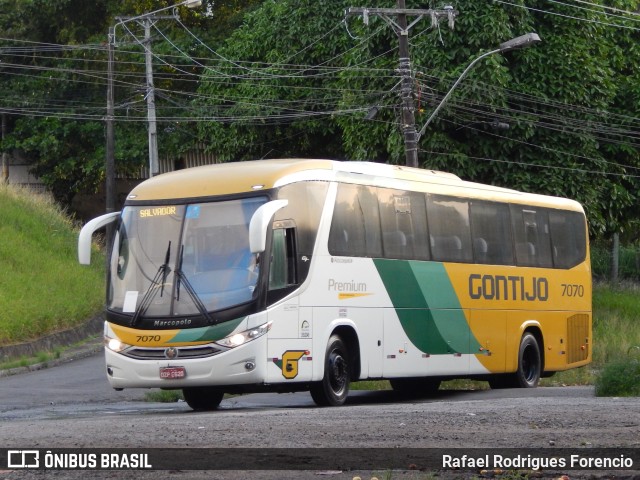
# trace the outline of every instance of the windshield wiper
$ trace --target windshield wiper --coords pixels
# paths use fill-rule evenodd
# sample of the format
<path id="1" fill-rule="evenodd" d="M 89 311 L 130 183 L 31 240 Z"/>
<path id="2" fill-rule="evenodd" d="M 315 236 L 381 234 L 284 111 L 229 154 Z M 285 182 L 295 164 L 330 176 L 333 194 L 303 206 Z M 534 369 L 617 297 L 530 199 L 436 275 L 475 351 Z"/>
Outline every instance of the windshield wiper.
<path id="1" fill-rule="evenodd" d="M 177 277 L 176 294 L 176 301 L 180 301 L 180 290 L 181 284 L 184 284 L 185 289 L 189 295 L 198 310 L 206 319 L 209 324 L 214 324 L 216 323 L 209 313 L 191 284 L 182 270 L 184 251 L 184 245 L 182 245 L 177 267 L 175 271 L 175 276 Z"/>
<path id="2" fill-rule="evenodd" d="M 167 277 L 171 271 L 169 264 L 171 248 L 171 241 L 169 241 L 164 263 L 160 266 L 150 285 L 146 291 L 140 303 L 135 311 L 130 324 L 132 326 L 136 325 L 141 315 L 145 313 L 151 303 L 157 292 L 157 286 L 160 285 L 160 295 L 162 298 Z"/>

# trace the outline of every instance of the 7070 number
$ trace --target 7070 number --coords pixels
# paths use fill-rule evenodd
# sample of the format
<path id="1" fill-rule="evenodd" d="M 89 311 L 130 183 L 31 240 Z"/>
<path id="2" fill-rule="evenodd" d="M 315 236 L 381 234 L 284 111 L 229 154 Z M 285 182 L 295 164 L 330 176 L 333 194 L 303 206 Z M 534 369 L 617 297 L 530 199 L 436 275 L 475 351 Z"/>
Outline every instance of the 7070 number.
<path id="1" fill-rule="evenodd" d="M 577 284 L 561 284 L 562 290 L 562 296 L 573 297 L 584 297 L 584 286 Z"/>
<path id="2" fill-rule="evenodd" d="M 146 335 L 144 336 L 137 336 L 137 341 L 138 343 L 159 342 L 162 336 L 158 335 Z"/>

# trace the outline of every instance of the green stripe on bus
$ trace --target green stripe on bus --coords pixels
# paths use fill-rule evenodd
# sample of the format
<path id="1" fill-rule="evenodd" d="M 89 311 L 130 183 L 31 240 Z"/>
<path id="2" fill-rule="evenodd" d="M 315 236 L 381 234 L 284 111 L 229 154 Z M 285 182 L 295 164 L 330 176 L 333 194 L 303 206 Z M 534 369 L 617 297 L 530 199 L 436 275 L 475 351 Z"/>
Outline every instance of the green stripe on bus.
<path id="1" fill-rule="evenodd" d="M 390 297 L 404 331 L 414 345 L 424 353 L 435 354 L 468 353 L 477 352 L 480 345 L 471 332 L 452 284 L 442 263 L 379 259 L 373 260 Z"/>
<path id="2" fill-rule="evenodd" d="M 226 337 L 236 329 L 236 328 L 246 317 L 240 318 L 221 323 L 213 326 L 190 329 L 183 329 L 169 342 L 191 342 L 212 341 L 216 341 Z"/>

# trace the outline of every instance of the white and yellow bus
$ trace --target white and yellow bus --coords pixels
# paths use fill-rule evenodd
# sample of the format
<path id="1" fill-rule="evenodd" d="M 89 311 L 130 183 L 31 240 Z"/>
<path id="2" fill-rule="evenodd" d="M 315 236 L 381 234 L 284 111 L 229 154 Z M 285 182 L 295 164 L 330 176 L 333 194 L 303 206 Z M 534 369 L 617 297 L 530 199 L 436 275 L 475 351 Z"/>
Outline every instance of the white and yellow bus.
<path id="1" fill-rule="evenodd" d="M 113 388 L 153 387 L 182 390 L 187 404 L 197 410 L 216 409 L 225 393 L 308 390 L 318 405 L 342 405 L 348 395 L 350 382 L 367 379 L 389 379 L 394 390 L 417 395 L 437 389 L 443 379 L 474 378 L 488 381 L 492 387 L 536 387 L 540 377 L 590 363 L 592 346 L 591 281 L 587 228 L 583 209 L 577 202 L 464 181 L 448 173 L 364 162 L 288 159 L 211 165 L 164 174 L 145 181 L 130 193 L 122 210 L 87 222 L 79 237 L 79 262 L 89 264 L 92 232 L 112 221 L 118 222 L 110 255 L 104 332 L 107 376 Z"/>

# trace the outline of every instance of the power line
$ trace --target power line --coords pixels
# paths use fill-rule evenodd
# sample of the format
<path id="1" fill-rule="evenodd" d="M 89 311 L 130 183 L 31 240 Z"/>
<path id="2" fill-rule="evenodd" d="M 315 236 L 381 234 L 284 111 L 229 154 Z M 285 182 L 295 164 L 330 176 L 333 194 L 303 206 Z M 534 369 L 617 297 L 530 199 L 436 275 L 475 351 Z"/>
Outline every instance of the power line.
<path id="1" fill-rule="evenodd" d="M 621 178 L 640 178 L 640 175 L 632 175 L 623 173 L 609 172 L 603 171 L 561 166 L 562 165 L 550 165 L 531 163 L 519 161 L 511 160 L 496 159 L 484 157 L 476 157 L 463 154 L 467 159 L 475 160 L 508 164 L 530 167 L 540 168 L 544 170 L 558 170 L 578 173 L 611 176 Z M 422 150 L 420 151 L 431 155 L 452 156 L 459 156 L 461 153 L 440 152 L 434 151 Z"/>
<path id="2" fill-rule="evenodd" d="M 528 10 L 569 19 L 590 23 L 598 24 L 606 26 L 627 29 L 636 31 L 640 31 L 640 28 L 621 24 L 607 22 L 591 19 L 584 18 L 563 14 L 546 10 L 530 7 L 524 5 L 520 5 L 510 2 L 502 0 L 493 0 L 494 2 L 514 7 Z"/>

